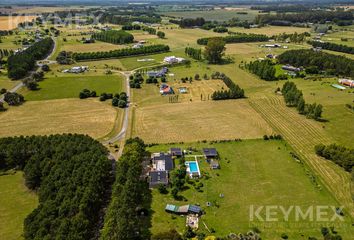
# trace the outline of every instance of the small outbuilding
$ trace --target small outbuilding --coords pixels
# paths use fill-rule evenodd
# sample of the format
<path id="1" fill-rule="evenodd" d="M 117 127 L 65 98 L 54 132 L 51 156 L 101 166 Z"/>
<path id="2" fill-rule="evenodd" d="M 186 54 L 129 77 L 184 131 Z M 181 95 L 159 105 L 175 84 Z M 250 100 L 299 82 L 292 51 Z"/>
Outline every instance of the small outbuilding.
<path id="1" fill-rule="evenodd" d="M 220 169 L 220 165 L 218 161 L 214 160 L 211 160 L 210 163 L 210 168 L 214 170 L 216 169 Z"/>
<path id="2" fill-rule="evenodd" d="M 182 150 L 180 149 L 182 148 L 170 148 L 170 153 L 172 156 L 181 157 L 183 154 Z"/>
<path id="3" fill-rule="evenodd" d="M 214 148 L 203 148 L 203 152 L 204 156 L 206 159 L 210 159 L 217 158 L 218 154 L 216 149 Z"/>

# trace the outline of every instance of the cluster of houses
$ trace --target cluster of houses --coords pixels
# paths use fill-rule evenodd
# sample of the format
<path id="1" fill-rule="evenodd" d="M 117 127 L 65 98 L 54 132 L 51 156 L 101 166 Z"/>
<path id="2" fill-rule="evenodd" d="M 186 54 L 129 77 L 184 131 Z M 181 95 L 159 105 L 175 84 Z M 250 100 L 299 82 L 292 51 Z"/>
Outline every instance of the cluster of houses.
<path id="1" fill-rule="evenodd" d="M 168 56 L 164 58 L 163 62 L 166 63 L 170 64 L 181 63 L 185 61 L 185 59 L 180 57 L 170 56 Z"/>
<path id="2" fill-rule="evenodd" d="M 70 68 L 72 69 L 66 69 L 61 72 L 65 73 L 82 73 L 89 70 L 89 67 L 87 66 L 76 66 L 74 67 Z"/>

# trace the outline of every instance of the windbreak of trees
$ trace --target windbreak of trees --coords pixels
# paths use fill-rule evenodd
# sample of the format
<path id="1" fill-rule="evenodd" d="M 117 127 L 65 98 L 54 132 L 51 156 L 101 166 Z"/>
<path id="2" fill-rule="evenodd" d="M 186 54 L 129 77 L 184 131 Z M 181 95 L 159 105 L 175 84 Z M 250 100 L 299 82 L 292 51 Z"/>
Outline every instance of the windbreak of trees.
<path id="1" fill-rule="evenodd" d="M 27 75 L 27 73 L 35 68 L 36 61 L 45 58 L 53 48 L 54 44 L 53 40 L 51 38 L 47 38 L 35 43 L 31 46 L 25 50 L 19 53 L 12 55 L 8 58 L 8 77 L 12 79 L 19 79 Z"/>
<path id="2" fill-rule="evenodd" d="M 352 22 L 354 18 L 352 11 L 325 11 L 308 11 L 296 13 L 292 13 L 270 14 L 260 14 L 256 16 L 256 23 L 260 24 L 281 25 L 291 25 L 297 23 L 309 23 L 307 22 L 316 23 L 324 23 L 327 21 L 336 22 L 337 24 L 341 24 L 345 21 Z"/>
<path id="3" fill-rule="evenodd" d="M 97 33 L 93 34 L 92 37 L 93 39 L 114 44 L 123 44 L 132 43 L 134 40 L 134 36 L 131 34 L 122 30 L 107 30 L 109 31 L 104 31 Z"/>
<path id="4" fill-rule="evenodd" d="M 133 139 L 128 139 L 125 145 L 124 152 L 120 159 L 116 164 L 116 170 L 115 181 L 113 185 L 113 191 L 111 201 L 106 212 L 103 229 L 101 231 L 100 240 L 107 240 L 146 239 L 149 239 L 149 227 L 144 221 L 144 216 L 141 216 L 141 213 L 148 213 L 150 206 L 148 204 L 151 194 L 148 188 L 147 182 L 141 178 L 142 170 L 142 164 L 145 154 L 145 145 L 143 141 L 137 137 Z"/>
<path id="5" fill-rule="evenodd" d="M 211 75 L 212 80 L 213 79 L 221 79 L 229 89 L 228 90 L 224 90 L 216 91 L 211 95 L 211 98 L 214 100 L 219 100 L 234 99 L 243 98 L 245 97 L 244 90 L 241 88 L 236 84 L 227 76 L 223 73 L 216 72 Z"/>
<path id="6" fill-rule="evenodd" d="M 334 144 L 328 145 L 326 145 L 328 146 L 321 144 L 315 146 L 315 150 L 317 155 L 318 155 L 332 161 L 346 170 L 346 171 L 350 172 L 353 170 L 354 164 L 354 149 L 350 149 L 343 146 Z"/>
<path id="7" fill-rule="evenodd" d="M 78 61 L 93 60 L 99 59 L 116 58 L 128 57 L 129 56 L 144 55 L 158 53 L 164 52 L 168 52 L 170 49 L 168 45 L 163 45 L 157 44 L 159 45 L 154 45 L 146 46 L 139 48 L 126 48 L 115 50 L 104 52 L 97 52 L 77 53 L 73 53 L 72 57 L 76 60 Z"/>
<path id="8" fill-rule="evenodd" d="M 277 41 L 284 42 L 288 40 L 289 42 L 298 43 L 302 43 L 305 41 L 306 37 L 310 37 L 311 36 L 309 32 L 300 33 L 294 32 L 296 33 L 283 33 L 276 35 L 272 36 L 271 38 Z"/>
<path id="9" fill-rule="evenodd" d="M 141 26 L 137 24 L 131 25 L 133 24 L 129 24 L 122 26 L 122 30 L 128 31 L 135 30 L 141 30 Z"/>
<path id="10" fill-rule="evenodd" d="M 252 6 L 251 9 L 254 10 L 259 10 L 262 12 L 301 12 L 310 10 L 315 7 L 320 7 L 318 6 L 311 5 L 295 4 L 287 4 L 283 5 L 276 4 L 272 5 L 268 5 Z"/>
<path id="11" fill-rule="evenodd" d="M 304 100 L 302 91 L 298 89 L 297 88 L 296 84 L 293 82 L 289 82 L 288 80 L 283 86 L 281 90 L 282 94 L 283 94 L 286 105 L 290 107 L 296 107 L 297 111 L 301 114 L 306 115 L 306 117 L 311 118 L 316 120 L 320 120 L 322 113 L 323 106 L 320 104 L 312 103 L 314 104 L 306 104 Z"/>
<path id="12" fill-rule="evenodd" d="M 193 58 L 193 59 L 200 60 L 202 59 L 202 50 L 200 49 L 198 49 L 190 47 L 186 47 L 185 50 L 185 54 Z"/>
<path id="13" fill-rule="evenodd" d="M 354 54 L 354 47 L 351 47 L 346 45 L 333 43 L 327 42 L 311 41 L 307 42 L 314 47 L 319 47 L 323 49 L 329 50 L 346 53 L 353 54 Z"/>
<path id="14" fill-rule="evenodd" d="M 259 42 L 268 41 L 269 39 L 269 37 L 265 35 L 261 34 L 257 34 L 249 33 L 251 34 L 243 33 L 233 33 L 228 36 L 222 37 L 220 37 L 224 42 L 229 43 L 233 43 L 252 42 Z M 200 45 L 207 45 L 209 39 L 214 38 L 216 37 L 211 37 L 209 38 L 201 38 L 197 40 L 197 43 Z"/>
<path id="15" fill-rule="evenodd" d="M 104 13 L 100 19 L 99 18 L 100 23 L 107 23 L 119 25 L 125 25 L 129 24 L 133 22 L 154 23 L 160 23 L 161 21 L 161 17 L 157 15 L 147 15 L 144 13 L 140 13 L 140 16 L 138 12 L 135 14 L 132 12 L 128 12 L 130 13 L 125 12 L 126 15 L 118 15 L 115 13 Z"/>
<path id="16" fill-rule="evenodd" d="M 258 76 L 262 79 L 267 81 L 271 81 L 278 80 L 276 76 L 275 77 L 276 70 L 273 63 L 269 60 L 259 61 L 261 60 L 255 60 L 257 61 L 252 61 L 249 63 L 245 65 L 246 69 L 252 73 L 257 75 Z"/>
<path id="17" fill-rule="evenodd" d="M 25 184 L 29 189 L 38 190 L 39 206 L 27 216 L 24 222 L 24 239 L 91 239 L 94 235 L 93 231 L 98 224 L 98 214 L 101 210 L 106 190 L 112 183 L 111 171 L 113 166 L 107 157 L 108 152 L 106 148 L 97 141 L 85 135 L 69 134 L 62 135 L 20 137 L 0 138 L 0 169 L 5 170 L 15 168 L 24 171 Z"/>
<path id="18" fill-rule="evenodd" d="M 143 26 L 142 29 L 143 31 L 147 32 L 152 35 L 156 35 L 156 31 L 157 32 L 155 28 L 150 27 L 146 26 Z"/>
<path id="19" fill-rule="evenodd" d="M 200 17 L 198 17 L 194 19 L 192 18 L 187 18 L 179 20 L 171 19 L 172 20 L 168 20 L 172 23 L 178 24 L 181 28 L 186 28 L 197 27 L 195 26 L 199 27 L 203 26 L 206 22 L 204 18 Z"/>
<path id="20" fill-rule="evenodd" d="M 278 56 L 279 62 L 283 64 L 289 64 L 293 65 L 297 67 L 301 67 L 317 66 L 318 70 L 326 71 L 327 74 L 334 75 L 340 75 L 354 77 L 354 60 L 347 58 L 343 56 L 331 54 L 323 52 L 317 52 L 310 49 L 302 49 L 298 50 L 290 50 L 283 53 Z"/>

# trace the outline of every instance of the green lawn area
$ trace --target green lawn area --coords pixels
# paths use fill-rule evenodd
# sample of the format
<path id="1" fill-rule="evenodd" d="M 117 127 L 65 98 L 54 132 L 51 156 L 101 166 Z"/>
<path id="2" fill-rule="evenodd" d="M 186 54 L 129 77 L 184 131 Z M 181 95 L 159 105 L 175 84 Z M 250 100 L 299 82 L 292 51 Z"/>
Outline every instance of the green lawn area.
<path id="1" fill-rule="evenodd" d="M 0 89 L 4 88 L 8 90 L 12 88 L 17 84 L 20 82 L 18 81 L 13 81 L 11 80 L 7 77 L 7 73 L 5 72 L 0 72 Z"/>
<path id="2" fill-rule="evenodd" d="M 22 239 L 23 227 L 23 222 L 26 216 L 37 206 L 38 202 L 36 194 L 29 191 L 24 185 L 24 179 L 21 172 L 17 172 L 14 174 L 4 175 L 0 176 L 0 239 L 13 240 Z"/>
<path id="3" fill-rule="evenodd" d="M 86 88 L 92 91 L 94 90 L 99 94 L 104 92 L 109 93 L 117 93 L 122 91 L 124 82 L 122 75 L 95 76 L 87 76 L 80 74 L 74 76 L 73 75 L 66 77 L 50 77 L 39 83 L 40 90 L 34 91 L 22 90 L 25 96 L 25 99 L 30 101 L 41 100 L 61 99 L 66 98 L 78 98 L 80 91 Z"/>
<path id="4" fill-rule="evenodd" d="M 311 180 L 312 174 L 305 166 L 290 155 L 291 149 L 284 141 L 274 140 L 267 141 L 261 140 L 246 140 L 248 141 L 210 144 L 206 143 L 196 143 L 176 145 L 183 148 L 194 147 L 198 150 L 208 146 L 215 147 L 220 155 L 220 170 L 210 170 L 208 165 L 203 158 L 198 158 L 201 172 L 210 176 L 209 180 L 204 177 L 199 181 L 203 183 L 202 192 L 198 192 L 191 184 L 187 184 L 187 189 L 180 194 L 188 200 L 184 201 L 175 201 L 170 194 L 164 195 L 159 193 L 155 188 L 152 192 L 153 196 L 152 207 L 152 226 L 151 230 L 153 234 L 175 228 L 180 232 L 184 231 L 185 217 L 174 216 L 163 211 L 167 203 L 179 205 L 192 204 L 199 204 L 206 213 L 201 219 L 210 228 L 215 229 L 214 236 L 225 236 L 230 233 L 246 232 L 255 226 L 260 230 L 262 239 L 280 239 L 281 233 L 286 233 L 290 239 L 306 239 L 310 236 L 320 237 L 320 228 L 324 223 L 306 220 L 296 221 L 295 216 L 291 213 L 288 221 L 284 220 L 281 214 L 274 216 L 279 218 L 279 222 L 272 222 L 250 221 L 250 207 L 268 206 L 273 205 L 282 206 L 286 209 L 293 205 L 300 206 L 303 211 L 312 206 L 324 205 L 337 206 L 338 204 L 326 189 L 318 189 Z M 346 222 L 339 222 L 331 223 L 345 240 L 350 236 L 350 224 L 346 218 Z M 147 149 L 151 152 L 166 151 L 174 145 L 157 145 Z M 207 233 L 203 223 L 199 222 L 200 231 Z M 206 202 L 212 202 L 212 207 L 207 207 Z M 265 209 L 260 215 L 264 217 Z M 219 194 L 225 194 L 222 199 Z"/>

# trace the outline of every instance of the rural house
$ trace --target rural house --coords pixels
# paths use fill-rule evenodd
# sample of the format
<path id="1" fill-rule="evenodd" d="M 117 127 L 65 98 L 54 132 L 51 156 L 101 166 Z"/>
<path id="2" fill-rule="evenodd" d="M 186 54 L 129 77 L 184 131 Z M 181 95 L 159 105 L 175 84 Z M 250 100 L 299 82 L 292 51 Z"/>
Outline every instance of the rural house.
<path id="1" fill-rule="evenodd" d="M 208 160 L 217 158 L 218 154 L 215 148 L 203 148 L 203 153 L 204 157 Z"/>

